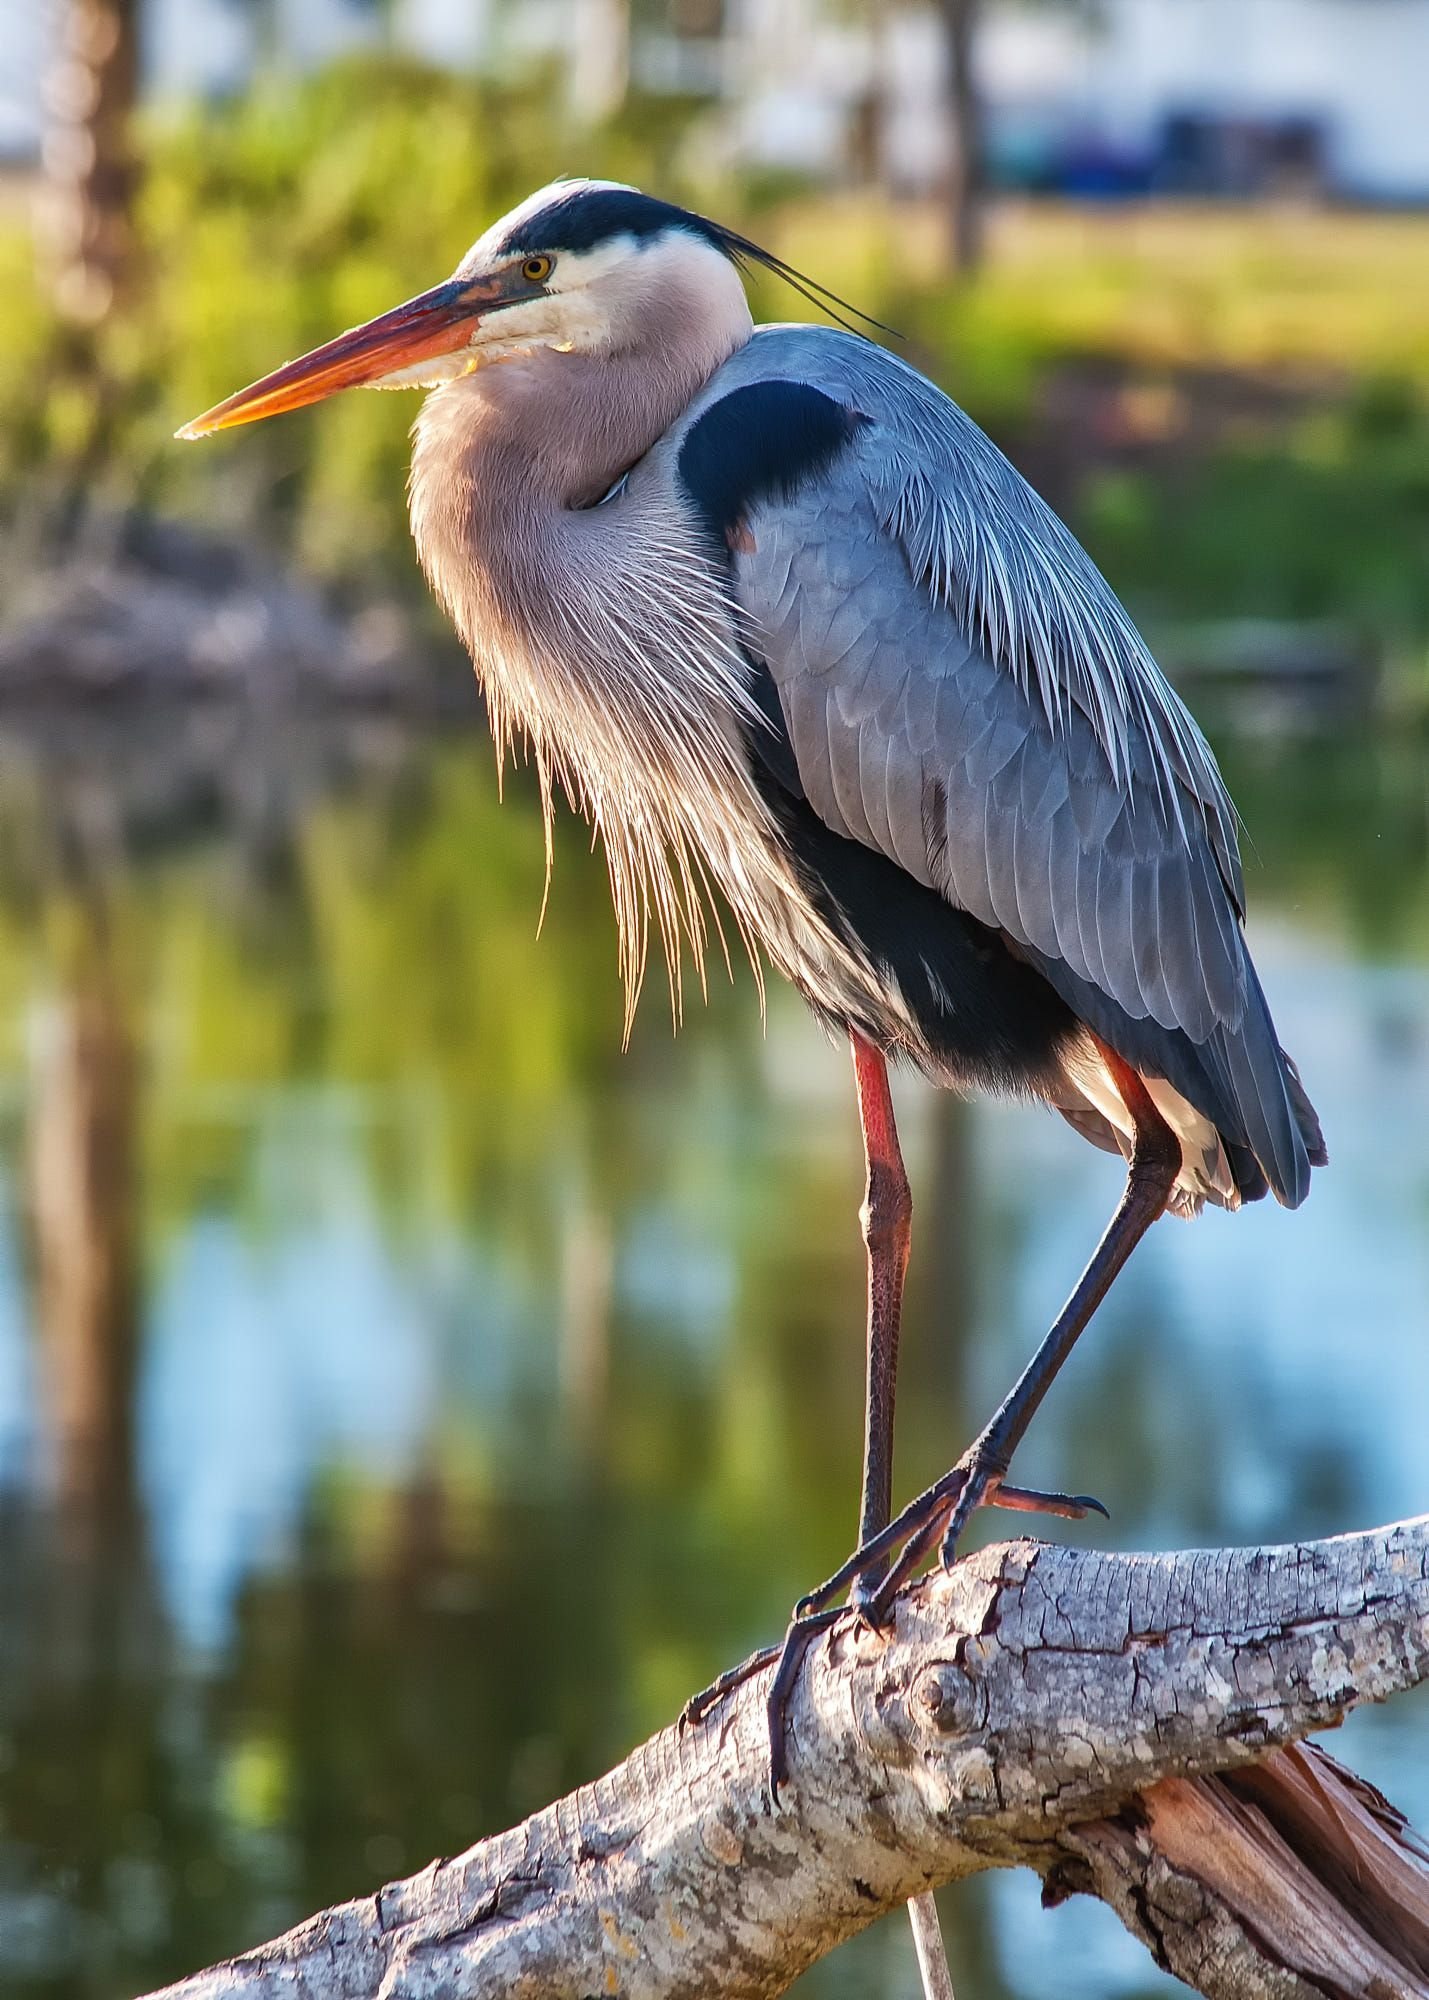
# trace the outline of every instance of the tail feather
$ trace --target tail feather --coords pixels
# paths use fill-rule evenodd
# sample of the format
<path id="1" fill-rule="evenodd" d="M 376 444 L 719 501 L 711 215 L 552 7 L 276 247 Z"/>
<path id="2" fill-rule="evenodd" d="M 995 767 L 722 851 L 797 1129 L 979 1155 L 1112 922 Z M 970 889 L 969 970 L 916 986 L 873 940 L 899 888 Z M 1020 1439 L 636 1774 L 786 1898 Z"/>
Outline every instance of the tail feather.
<path id="1" fill-rule="evenodd" d="M 1269 1183 L 1259 1162 L 1249 1147 L 1222 1138 L 1231 1172 L 1242 1203 L 1261 1200 L 1270 1192 Z"/>
<path id="2" fill-rule="evenodd" d="M 1244 1139 L 1264 1171 L 1272 1191 L 1285 1207 L 1298 1207 L 1308 1195 L 1312 1166 L 1325 1163 L 1326 1153 L 1318 1119 L 1293 1065 L 1279 1044 L 1264 994 L 1251 959 L 1246 951 L 1246 1007 L 1237 1033 L 1222 1027 L 1214 1037 L 1224 1054 L 1243 1131 L 1229 1130 L 1226 1135 L 1234 1142 Z"/>
<path id="3" fill-rule="evenodd" d="M 1288 1091 L 1292 1108 L 1305 1144 L 1310 1166 L 1318 1168 L 1328 1165 L 1328 1152 L 1317 1113 L 1305 1090 L 1295 1061 L 1282 1049 L 1280 1053 L 1285 1068 Z"/>
<path id="4" fill-rule="evenodd" d="M 1028 954 L 1070 1008 L 1144 1076 L 1163 1079 L 1217 1128 L 1240 1200 L 1254 1200 L 1271 1191 L 1284 1206 L 1298 1207 L 1308 1193 L 1312 1168 L 1326 1164 L 1327 1155 L 1319 1121 L 1293 1062 L 1280 1047 L 1258 977 L 1247 951 L 1245 1008 L 1237 1028 L 1218 1027 L 1205 1042 L 1196 1042 L 1183 1030 L 1165 1028 L 1150 1018 L 1134 1018 L 1097 986 L 1074 973 L 1061 961 Z"/>

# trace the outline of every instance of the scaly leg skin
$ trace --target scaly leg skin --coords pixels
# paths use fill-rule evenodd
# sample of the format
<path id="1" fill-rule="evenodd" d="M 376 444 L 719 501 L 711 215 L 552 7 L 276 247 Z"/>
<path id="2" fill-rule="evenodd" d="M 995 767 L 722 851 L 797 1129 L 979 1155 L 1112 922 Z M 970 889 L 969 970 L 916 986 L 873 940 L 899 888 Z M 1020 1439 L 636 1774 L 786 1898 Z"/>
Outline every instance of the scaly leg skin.
<path id="1" fill-rule="evenodd" d="M 687 1700 L 678 1717 L 678 1727 L 683 1728 L 698 1725 L 733 1690 L 779 1659 L 783 1649 L 779 1643 L 758 1649 L 735 1667 L 726 1670 L 713 1682 Z"/>
<path id="2" fill-rule="evenodd" d="M 866 1165 L 866 1188 L 859 1218 L 867 1255 L 867 1341 L 864 1450 L 858 1540 L 864 1544 L 885 1527 L 891 1514 L 895 1392 L 903 1292 L 910 1247 L 912 1199 L 897 1133 L 885 1058 L 857 1034 L 851 1040 Z"/>
<path id="3" fill-rule="evenodd" d="M 832 1576 L 798 1602 L 778 1656 L 778 1664 L 767 1701 L 769 1728 L 769 1795 L 773 1804 L 787 1775 L 786 1706 L 805 1654 L 811 1641 L 844 1613 L 842 1598 L 862 1575 L 875 1574 L 881 1581 L 856 1608 L 863 1622 L 876 1629 L 886 1626 L 893 1597 L 930 1556 L 962 1500 L 971 1471 L 980 1495 L 966 1510 L 969 1516 L 979 1504 L 1052 1514 L 1076 1520 L 1094 1511 L 1105 1516 L 1107 1511 L 1095 1497 L 1044 1493 L 1007 1485 L 998 1477 L 974 1469 L 980 1448 L 993 1429 L 991 1425 L 969 1454 L 858 1550 Z M 771 1658 L 768 1649 L 726 1677 L 724 1693 Z M 885 1575 L 885 1564 L 896 1551 L 897 1559 Z"/>
<path id="4" fill-rule="evenodd" d="M 907 1506 L 885 1529 L 869 1538 L 833 1575 L 798 1602 L 783 1641 L 760 1648 L 687 1700 L 678 1720 L 681 1727 L 698 1725 L 731 1692 L 775 1662 L 783 1662 L 787 1675 L 778 1685 L 790 1687 L 797 1673 L 788 1671 L 787 1655 L 798 1640 L 800 1661 L 809 1641 L 841 1615 L 844 1607 L 836 1603 L 863 1573 L 866 1565 L 873 1569 L 923 1528 L 931 1531 L 920 1539 L 919 1563 L 932 1547 L 952 1509 L 965 1474 L 961 1464 Z M 1057 1494 L 1035 1491 L 999 1482 L 980 1503 L 1012 1511 L 1051 1514 L 1068 1519 L 1081 1519 L 1094 1511 L 1106 1518 L 1107 1510 L 1094 1496 Z M 886 1622 L 886 1615 L 875 1616 L 875 1593 L 870 1592 L 870 1602 L 859 1612 L 870 1625 Z"/>
<path id="5" fill-rule="evenodd" d="M 859 1543 L 865 1546 L 887 1527 L 891 1510 L 896 1378 L 902 1299 L 910 1246 L 911 1196 L 898 1138 L 885 1058 L 856 1034 L 851 1040 L 866 1165 L 866 1190 L 859 1217 L 867 1253 L 867 1349 L 864 1452 L 859 1517 Z M 953 2000 L 953 1986 L 934 1896 L 930 1891 L 909 1900 L 908 1913 L 925 2000 Z M 809 1642 L 841 1612 L 828 1606 L 806 1618 L 796 1640 L 783 1648 L 768 1699 L 769 1742 L 783 1744 L 785 1707 Z M 854 1580 L 854 1604 L 878 1591 L 884 1572 L 876 1560 Z"/>

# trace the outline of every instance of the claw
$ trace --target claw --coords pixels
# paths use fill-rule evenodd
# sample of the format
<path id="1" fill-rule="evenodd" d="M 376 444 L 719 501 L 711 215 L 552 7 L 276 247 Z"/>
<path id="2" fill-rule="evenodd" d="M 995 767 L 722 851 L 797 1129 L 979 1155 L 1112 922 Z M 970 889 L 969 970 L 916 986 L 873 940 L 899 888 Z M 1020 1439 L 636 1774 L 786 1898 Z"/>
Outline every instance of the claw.
<path id="1" fill-rule="evenodd" d="M 983 1504 L 1024 1512 L 1044 1512 L 1075 1520 L 1093 1511 L 1106 1516 L 1107 1509 L 1092 1496 L 1051 1493 L 1005 1484 L 997 1461 L 982 1464 L 976 1444 L 963 1460 L 906 1507 L 886 1528 L 866 1542 L 827 1580 L 799 1601 L 782 1648 L 767 1704 L 770 1737 L 769 1796 L 774 1806 L 787 1775 L 785 1709 L 808 1644 L 840 1613 L 833 1602 L 847 1590 L 851 1610 L 870 1628 L 881 1631 L 889 1622 L 895 1596 L 938 1546 L 942 1564 L 951 1566 L 960 1537 L 972 1513 Z"/>

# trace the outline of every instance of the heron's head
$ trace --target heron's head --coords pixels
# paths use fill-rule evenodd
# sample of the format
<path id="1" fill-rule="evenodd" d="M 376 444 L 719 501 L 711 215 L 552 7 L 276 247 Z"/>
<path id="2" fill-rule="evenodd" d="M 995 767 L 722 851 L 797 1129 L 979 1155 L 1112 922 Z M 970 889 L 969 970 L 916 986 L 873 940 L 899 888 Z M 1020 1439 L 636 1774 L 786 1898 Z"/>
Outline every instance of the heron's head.
<path id="1" fill-rule="evenodd" d="M 434 387 L 490 363 L 544 350 L 562 354 L 610 354 L 645 350 L 658 363 L 662 341 L 674 337 L 708 347 L 710 372 L 749 335 L 751 324 L 739 266 L 751 258 L 782 268 L 768 253 L 699 215 L 611 182 L 567 181 L 542 189 L 484 233 L 445 282 L 276 370 L 184 426 L 178 435 L 188 439 L 306 405 L 349 387 Z"/>

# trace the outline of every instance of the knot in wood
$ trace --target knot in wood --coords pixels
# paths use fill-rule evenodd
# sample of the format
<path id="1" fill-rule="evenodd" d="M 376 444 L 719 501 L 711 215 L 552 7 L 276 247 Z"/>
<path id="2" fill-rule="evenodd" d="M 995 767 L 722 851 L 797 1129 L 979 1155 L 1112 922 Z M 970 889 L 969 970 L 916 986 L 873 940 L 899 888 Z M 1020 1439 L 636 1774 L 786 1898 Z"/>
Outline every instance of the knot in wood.
<path id="1" fill-rule="evenodd" d="M 976 1728 L 979 1718 L 979 1702 L 976 1690 L 959 1667 L 952 1663 L 943 1663 L 922 1673 L 914 1684 L 911 1699 L 912 1714 L 942 1734 L 964 1733 Z"/>

